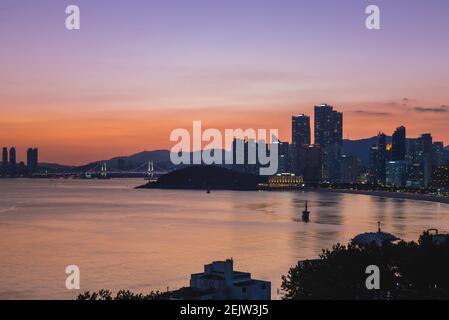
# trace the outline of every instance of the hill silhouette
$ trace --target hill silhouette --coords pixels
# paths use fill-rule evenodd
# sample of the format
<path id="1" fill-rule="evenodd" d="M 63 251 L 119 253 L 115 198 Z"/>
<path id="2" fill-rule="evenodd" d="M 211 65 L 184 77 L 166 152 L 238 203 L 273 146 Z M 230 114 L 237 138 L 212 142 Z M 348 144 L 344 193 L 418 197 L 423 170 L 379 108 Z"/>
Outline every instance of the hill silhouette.
<path id="1" fill-rule="evenodd" d="M 192 166 L 177 170 L 159 177 L 158 181 L 153 183 L 149 183 L 139 188 L 183 189 L 189 189 L 204 190 L 208 189 L 215 190 L 257 190 L 259 182 L 260 183 L 266 182 L 267 177 L 233 171 L 222 167 L 202 165 Z"/>

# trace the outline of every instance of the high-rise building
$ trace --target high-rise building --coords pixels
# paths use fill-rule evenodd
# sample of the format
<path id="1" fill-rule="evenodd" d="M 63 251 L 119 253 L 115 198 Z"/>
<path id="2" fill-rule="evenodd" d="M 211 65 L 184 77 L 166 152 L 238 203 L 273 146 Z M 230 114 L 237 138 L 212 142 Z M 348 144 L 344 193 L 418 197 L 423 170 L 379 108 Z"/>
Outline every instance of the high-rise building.
<path id="1" fill-rule="evenodd" d="M 397 128 L 395 132 L 393 133 L 392 140 L 391 157 L 392 161 L 402 161 L 406 159 L 406 128 L 403 126 Z"/>
<path id="2" fill-rule="evenodd" d="M 424 184 L 424 176 L 423 167 L 422 163 L 414 162 L 416 163 L 411 163 L 408 168 L 408 172 L 407 177 L 406 186 L 410 188 L 423 188 Z"/>
<path id="3" fill-rule="evenodd" d="M 276 141 L 278 142 L 273 142 L 278 144 L 278 174 L 291 173 L 290 166 L 290 144 L 287 142 Z"/>
<path id="4" fill-rule="evenodd" d="M 323 157 L 323 179 L 326 181 L 333 181 L 338 180 L 338 172 L 337 168 L 338 160 L 340 157 L 343 139 L 343 114 L 332 109 L 334 108 L 326 103 L 321 105 L 315 106 L 314 140 L 314 144 L 321 146 Z"/>
<path id="5" fill-rule="evenodd" d="M 340 163 L 339 167 L 340 177 L 338 182 L 343 183 L 353 184 L 358 182 L 359 177 L 360 173 L 361 162 L 357 157 L 349 155 L 342 155 L 339 161 Z"/>
<path id="6" fill-rule="evenodd" d="M 421 140 L 423 154 L 431 154 L 433 150 L 433 139 L 431 134 L 429 133 L 425 133 L 427 134 L 422 134 L 420 138 Z"/>
<path id="7" fill-rule="evenodd" d="M 303 114 L 302 115 L 292 116 L 292 145 L 303 147 L 302 146 L 311 144 L 311 134 L 310 121 L 310 117 Z"/>
<path id="8" fill-rule="evenodd" d="M 369 176 L 368 180 L 370 184 L 377 185 L 386 185 L 386 170 L 387 154 L 387 150 L 386 135 L 383 133 L 379 133 L 377 139 L 377 144 L 370 149 L 370 157 Z"/>
<path id="9" fill-rule="evenodd" d="M 292 116 L 292 134 L 291 157 L 290 159 L 291 163 L 291 168 L 293 172 L 298 174 L 301 166 L 300 162 L 301 162 L 300 156 L 301 154 L 301 150 L 304 145 L 311 145 L 311 138 L 310 117 L 303 114 L 302 115 Z"/>
<path id="10" fill-rule="evenodd" d="M 2 152 L 2 165 L 6 166 L 8 163 L 8 151 L 7 147 L 3 147 Z"/>
<path id="11" fill-rule="evenodd" d="M 16 159 L 16 149 L 13 147 L 11 147 L 9 151 L 9 172 L 13 177 L 16 173 L 16 164 L 17 166 Z"/>
<path id="12" fill-rule="evenodd" d="M 433 144 L 433 148 L 432 157 L 433 155 L 432 161 L 432 165 L 435 166 L 439 166 L 444 164 L 444 143 L 442 142 L 434 142 Z"/>
<path id="13" fill-rule="evenodd" d="M 259 167 L 258 152 L 259 144 L 253 139 L 234 139 L 233 141 L 232 150 L 234 162 L 232 169 L 236 171 L 253 174 L 259 174 Z M 266 152 L 269 152 L 269 148 L 268 144 L 262 143 L 267 148 Z"/>
<path id="14" fill-rule="evenodd" d="M 369 164 L 368 179 L 367 179 L 369 184 L 376 185 L 378 184 L 377 179 L 376 171 L 377 159 L 378 152 L 377 151 L 377 146 L 373 146 L 370 148 L 369 155 Z"/>
<path id="15" fill-rule="evenodd" d="M 438 165 L 440 166 L 436 166 L 433 168 L 432 185 L 433 187 L 439 189 L 444 189 L 449 188 L 449 165 Z"/>
<path id="16" fill-rule="evenodd" d="M 379 133 L 377 141 L 377 153 L 376 174 L 376 179 L 379 185 L 385 185 L 386 181 L 386 152 L 387 154 L 386 147 L 387 147 L 386 140 L 386 135 L 383 133 Z"/>
<path id="17" fill-rule="evenodd" d="M 1 171 L 1 175 L 5 176 L 7 174 L 8 168 L 8 149 L 5 147 L 3 147 L 2 152 L 2 158 Z"/>
<path id="18" fill-rule="evenodd" d="M 301 162 L 301 166 L 300 171 L 302 175 L 305 182 L 312 182 L 317 183 L 322 181 L 322 151 L 321 146 L 317 145 L 306 145 L 301 148 L 301 153 L 300 151 L 302 161 Z"/>
<path id="19" fill-rule="evenodd" d="M 405 161 L 388 161 L 386 164 L 386 185 L 392 187 L 397 187 L 397 188 L 406 186 L 407 177 L 409 162 Z"/>
<path id="20" fill-rule="evenodd" d="M 314 126 L 315 130 L 314 134 L 315 138 L 314 144 L 318 144 L 322 147 L 335 144 L 342 144 L 343 138 L 343 114 L 332 109 L 334 107 L 327 104 L 323 104 L 321 105 L 315 106 L 315 121 Z"/>
<path id="21" fill-rule="evenodd" d="M 407 147 L 406 156 L 406 160 L 407 160 L 414 163 L 418 163 L 422 161 L 422 146 L 421 139 L 419 138 L 414 138 L 410 139 L 407 139 L 407 144 L 406 142 Z"/>
<path id="22" fill-rule="evenodd" d="M 432 134 L 426 133 L 428 134 L 422 134 L 420 138 L 421 143 L 422 159 L 424 178 L 424 187 L 426 188 L 430 186 L 432 181 L 432 171 L 433 149 L 433 139 L 431 135 Z"/>
<path id="23" fill-rule="evenodd" d="M 27 164 L 28 174 L 30 175 L 34 174 L 37 170 L 38 164 L 38 149 L 36 148 L 29 148 L 27 151 Z"/>

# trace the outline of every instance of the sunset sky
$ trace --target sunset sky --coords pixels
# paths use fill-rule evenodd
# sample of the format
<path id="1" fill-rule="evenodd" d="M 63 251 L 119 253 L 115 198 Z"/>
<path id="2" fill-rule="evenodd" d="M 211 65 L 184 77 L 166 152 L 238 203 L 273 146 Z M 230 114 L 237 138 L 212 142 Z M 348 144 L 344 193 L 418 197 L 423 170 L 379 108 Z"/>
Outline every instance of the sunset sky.
<path id="1" fill-rule="evenodd" d="M 379 130 L 390 135 L 397 126 L 405 125 L 411 138 L 430 131 L 436 140 L 449 144 L 449 1 L 445 0 L 370 0 L 320 1 L 280 0 L 69 0 L 1 0 L 0 8 L 0 146 L 17 146 L 19 159 L 23 160 L 28 146 L 40 147 L 40 161 L 67 164 L 78 164 L 146 150 L 170 148 L 169 134 L 175 128 L 191 128 L 193 120 L 201 120 L 206 127 L 227 128 L 279 128 L 281 139 L 290 140 L 291 115 L 302 113 L 313 115 L 313 105 L 326 102 L 344 112 L 344 137 L 352 139 L 375 136 Z M 374 3 L 381 8 L 381 31 L 370 31 L 365 28 L 365 7 Z M 81 31 L 68 31 L 65 27 L 65 6 L 77 4 L 81 10 Z"/>

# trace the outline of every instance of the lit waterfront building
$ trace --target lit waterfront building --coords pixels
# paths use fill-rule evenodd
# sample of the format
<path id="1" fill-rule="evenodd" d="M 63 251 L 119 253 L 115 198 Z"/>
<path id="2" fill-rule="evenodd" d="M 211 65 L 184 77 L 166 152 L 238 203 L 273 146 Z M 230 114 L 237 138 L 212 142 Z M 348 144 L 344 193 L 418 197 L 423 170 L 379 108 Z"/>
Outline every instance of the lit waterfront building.
<path id="1" fill-rule="evenodd" d="M 271 189 L 290 189 L 299 188 L 303 186 L 304 181 L 302 176 L 297 176 L 294 174 L 283 173 L 285 174 L 278 174 L 274 176 L 269 177 L 268 182 L 268 187 Z"/>

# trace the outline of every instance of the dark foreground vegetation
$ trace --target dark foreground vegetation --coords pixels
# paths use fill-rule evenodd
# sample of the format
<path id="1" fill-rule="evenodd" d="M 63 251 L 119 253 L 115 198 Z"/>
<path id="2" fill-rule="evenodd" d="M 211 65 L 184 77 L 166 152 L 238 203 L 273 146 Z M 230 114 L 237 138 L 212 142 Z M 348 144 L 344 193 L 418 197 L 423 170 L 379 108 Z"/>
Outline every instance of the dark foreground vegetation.
<path id="1" fill-rule="evenodd" d="M 417 242 L 384 243 L 383 245 L 359 246 L 351 244 L 345 246 L 338 244 L 334 246 L 332 250 L 323 250 L 319 260 L 301 261 L 294 267 L 290 269 L 287 275 L 282 277 L 283 300 L 375 300 L 449 299 L 449 236 L 424 232 Z M 119 291 L 114 295 L 110 290 L 101 290 L 97 292 L 86 292 L 78 296 L 77 300 L 167 300 L 171 298 L 171 292 L 151 292 L 147 294 L 138 294 L 123 290 Z M 366 280 L 371 275 L 366 273 L 367 266 L 375 265 L 379 267 L 380 275 L 380 290 L 368 290 L 366 286 Z"/>
<path id="2" fill-rule="evenodd" d="M 120 290 L 114 296 L 111 291 L 107 290 L 100 290 L 97 292 L 85 292 L 81 294 L 77 297 L 77 300 L 101 300 L 105 301 L 114 300 L 165 300 L 169 299 L 169 293 L 162 293 L 158 291 L 156 292 L 152 291 L 148 294 L 143 294 L 141 293 L 137 294 L 127 290 Z"/>
<path id="3" fill-rule="evenodd" d="M 284 293 L 284 299 L 310 300 L 337 299 L 449 299 L 449 242 L 447 236 L 439 235 L 431 235 L 425 231 L 418 242 L 400 242 L 396 244 L 386 243 L 380 247 L 375 245 L 360 247 L 351 244 L 344 246 L 338 244 L 334 246 L 332 250 L 324 250 L 319 260 L 300 262 L 288 272 L 288 276 L 283 276 L 282 289 Z M 371 265 L 377 265 L 380 270 L 380 290 L 368 290 L 365 283 L 367 278 L 366 268 Z"/>

